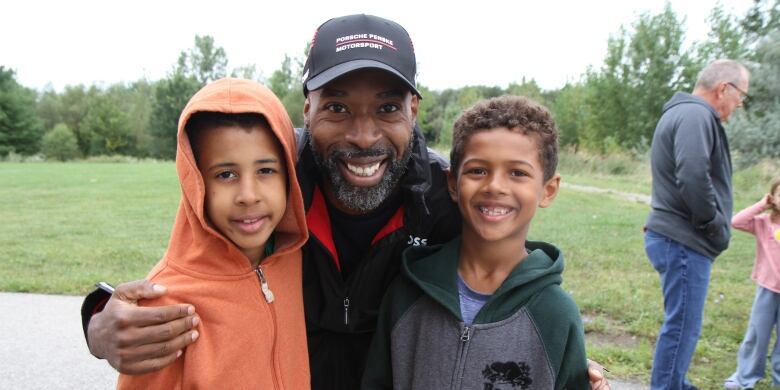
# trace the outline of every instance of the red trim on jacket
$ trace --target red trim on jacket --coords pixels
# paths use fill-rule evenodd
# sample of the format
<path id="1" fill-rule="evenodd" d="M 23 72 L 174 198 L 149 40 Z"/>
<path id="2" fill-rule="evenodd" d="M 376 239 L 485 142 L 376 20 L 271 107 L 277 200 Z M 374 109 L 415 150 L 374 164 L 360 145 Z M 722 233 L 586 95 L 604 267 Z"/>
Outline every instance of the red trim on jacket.
<path id="1" fill-rule="evenodd" d="M 306 219 L 309 231 L 322 243 L 331 255 L 338 270 L 341 272 L 341 266 L 335 244 L 333 240 L 330 220 L 325 200 L 318 186 L 315 186 L 312 203 L 306 215 Z"/>
<path id="2" fill-rule="evenodd" d="M 404 208 L 402 204 L 385 226 L 379 231 L 372 241 L 371 245 L 375 244 L 383 238 L 404 226 Z"/>

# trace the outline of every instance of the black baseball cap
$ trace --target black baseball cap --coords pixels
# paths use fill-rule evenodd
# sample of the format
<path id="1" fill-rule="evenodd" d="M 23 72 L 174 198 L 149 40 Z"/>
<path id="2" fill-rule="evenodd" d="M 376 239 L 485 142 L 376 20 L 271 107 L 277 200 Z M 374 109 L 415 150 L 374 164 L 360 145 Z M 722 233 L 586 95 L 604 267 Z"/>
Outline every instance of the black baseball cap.
<path id="1" fill-rule="evenodd" d="M 405 82 L 414 94 L 420 96 L 415 83 L 416 67 L 416 60 L 412 41 L 407 31 L 398 23 L 371 15 L 357 14 L 330 19 L 322 24 L 317 30 L 312 40 L 308 57 L 304 67 L 303 86 L 305 96 L 310 91 L 318 89 L 337 78 L 357 69 L 374 68 L 384 70 L 393 74 Z"/>

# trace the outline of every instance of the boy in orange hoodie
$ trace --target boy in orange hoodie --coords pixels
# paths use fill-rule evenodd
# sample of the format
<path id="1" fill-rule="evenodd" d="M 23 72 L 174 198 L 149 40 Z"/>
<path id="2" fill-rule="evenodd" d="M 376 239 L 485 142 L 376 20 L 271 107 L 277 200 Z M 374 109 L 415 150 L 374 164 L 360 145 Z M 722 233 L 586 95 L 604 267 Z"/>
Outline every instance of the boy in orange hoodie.
<path id="1" fill-rule="evenodd" d="M 148 279 L 166 286 L 169 292 L 160 299 L 138 302 L 142 305 L 166 305 L 185 302 L 197 306 L 200 319 L 198 342 L 192 345 L 171 365 L 157 372 L 139 376 L 119 375 L 119 389 L 251 388 L 260 389 L 306 389 L 310 387 L 302 293 L 301 247 L 307 238 L 303 203 L 295 172 L 295 147 L 292 124 L 281 103 L 270 90 L 252 81 L 227 78 L 208 84 L 192 97 L 182 113 L 178 126 L 176 166 L 182 189 L 182 197 L 167 252 L 149 274 Z"/>

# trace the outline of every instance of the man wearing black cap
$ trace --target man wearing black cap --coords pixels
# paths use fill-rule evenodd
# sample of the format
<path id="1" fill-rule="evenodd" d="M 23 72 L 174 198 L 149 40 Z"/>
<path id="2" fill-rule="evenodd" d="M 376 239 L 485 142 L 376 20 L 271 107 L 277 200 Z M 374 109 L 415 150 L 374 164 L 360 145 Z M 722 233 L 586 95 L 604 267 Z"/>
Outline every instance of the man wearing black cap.
<path id="1" fill-rule="evenodd" d="M 415 84 L 416 64 L 412 42 L 406 30 L 395 22 L 368 15 L 352 15 L 329 20 L 317 29 L 304 70 L 305 128 L 299 135 L 297 172 L 306 207 L 310 238 L 303 250 L 303 284 L 313 389 L 358 389 L 368 347 L 376 325 L 376 316 L 384 291 L 399 271 L 401 252 L 409 246 L 443 244 L 459 233 L 459 216 L 447 193 L 445 172 L 449 163 L 428 149 L 415 122 L 420 97 Z M 106 358 L 117 370 L 132 374 L 153 371 L 174 361 L 179 350 L 195 340 L 193 326 L 199 321 L 190 305 L 155 308 L 137 308 L 132 303 L 139 299 L 157 297 L 162 293 L 148 282 L 139 281 L 120 285 L 103 312 L 92 317 L 88 334 L 90 349 L 97 356 Z M 593 384 L 609 388 L 596 372 Z M 85 325 L 95 310 L 87 307 Z"/>

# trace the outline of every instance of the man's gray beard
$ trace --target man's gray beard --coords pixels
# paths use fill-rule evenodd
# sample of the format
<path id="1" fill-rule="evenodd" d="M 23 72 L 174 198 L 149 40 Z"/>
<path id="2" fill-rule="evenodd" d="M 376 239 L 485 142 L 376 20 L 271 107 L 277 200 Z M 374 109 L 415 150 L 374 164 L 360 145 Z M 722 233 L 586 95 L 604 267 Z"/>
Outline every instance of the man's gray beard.
<path id="1" fill-rule="evenodd" d="M 411 155 L 413 136 L 401 159 L 397 159 L 394 149 L 381 147 L 366 149 L 361 149 L 350 147 L 337 149 L 324 159 L 315 146 L 311 133 L 308 138 L 310 146 L 313 152 L 315 163 L 322 176 L 328 180 L 338 201 L 349 210 L 365 213 L 377 209 L 395 190 L 406 171 Z M 379 155 L 387 156 L 388 162 L 384 173 L 379 183 L 371 187 L 361 187 L 350 184 L 343 176 L 339 166 L 341 158 L 362 157 L 378 156 Z"/>

